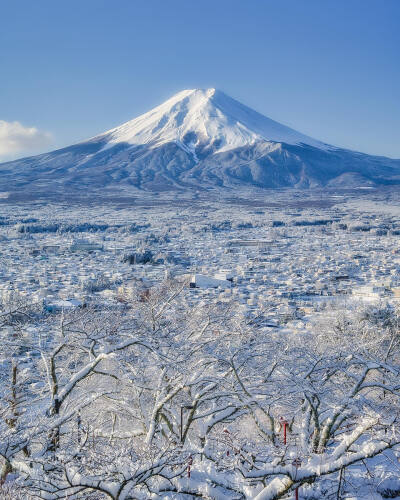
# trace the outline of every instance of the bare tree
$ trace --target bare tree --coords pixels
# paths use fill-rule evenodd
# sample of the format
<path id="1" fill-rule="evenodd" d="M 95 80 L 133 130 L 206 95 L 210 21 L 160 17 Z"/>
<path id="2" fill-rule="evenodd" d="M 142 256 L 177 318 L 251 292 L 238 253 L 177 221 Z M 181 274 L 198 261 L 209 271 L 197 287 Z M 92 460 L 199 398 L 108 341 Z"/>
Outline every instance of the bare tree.
<path id="1" fill-rule="evenodd" d="M 339 475 L 348 467 L 399 445 L 399 349 L 396 313 L 382 322 L 380 315 L 359 313 L 317 321 L 310 330 L 298 333 L 265 328 L 242 316 L 235 304 L 188 305 L 182 295 L 183 283 L 167 281 L 143 294 L 141 288 L 131 303 L 109 309 L 88 308 L 64 314 L 39 317 L 27 332 L 22 324 L 19 338 L 3 337 L 0 349 L 14 353 L 2 371 L 0 430 L 2 434 L 0 454 L 3 459 L 2 481 L 13 471 L 17 474 L 17 482 L 37 498 L 109 498 L 120 500 L 165 495 L 187 494 L 207 498 L 241 498 L 280 499 L 298 487 L 311 487 L 321 493 L 330 484 L 337 484 Z M 22 342 L 30 354 L 28 358 L 18 355 Z"/>

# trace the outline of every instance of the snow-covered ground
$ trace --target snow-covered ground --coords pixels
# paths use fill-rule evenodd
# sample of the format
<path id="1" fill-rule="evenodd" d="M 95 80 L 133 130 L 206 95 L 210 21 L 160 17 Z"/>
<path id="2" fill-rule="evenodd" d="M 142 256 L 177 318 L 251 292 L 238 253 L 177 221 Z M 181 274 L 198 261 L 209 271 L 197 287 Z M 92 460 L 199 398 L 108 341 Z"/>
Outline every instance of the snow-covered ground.
<path id="1" fill-rule="evenodd" d="M 321 199 L 278 192 L 273 199 L 233 200 L 198 199 L 177 203 L 169 197 L 113 203 L 2 204 L 0 222 L 1 325 L 0 374 L 3 384 L 0 398 L 8 419 L 1 422 L 3 437 L 0 454 L 8 458 L 14 475 L 6 473 L 7 481 L 42 489 L 41 494 L 56 499 L 47 488 L 69 488 L 70 498 L 86 498 L 90 489 L 99 486 L 95 470 L 104 477 L 99 488 L 113 498 L 188 498 L 201 495 L 207 498 L 293 499 L 298 484 L 300 498 L 379 499 L 397 485 L 400 474 L 397 419 L 399 390 L 398 301 L 400 294 L 400 218 L 397 195 L 392 193 L 390 210 L 385 193 L 374 192 L 367 194 L 343 193 Z M 329 429 L 329 418 L 336 422 L 329 441 L 324 442 L 322 428 Z M 132 497 L 118 493 L 127 476 Z M 47 460 L 58 465 L 43 475 L 42 463 Z M 159 478 L 149 480 L 147 491 L 141 480 L 159 470 Z M 48 432 L 51 425 L 64 430 L 57 439 Z M 12 383 L 13 366 L 17 366 L 17 383 Z M 284 419 L 287 423 L 287 443 L 284 439 Z M 307 401 L 312 411 L 307 421 Z M 157 418 L 164 407 L 163 422 Z M 318 413 L 319 427 L 312 422 Z"/>

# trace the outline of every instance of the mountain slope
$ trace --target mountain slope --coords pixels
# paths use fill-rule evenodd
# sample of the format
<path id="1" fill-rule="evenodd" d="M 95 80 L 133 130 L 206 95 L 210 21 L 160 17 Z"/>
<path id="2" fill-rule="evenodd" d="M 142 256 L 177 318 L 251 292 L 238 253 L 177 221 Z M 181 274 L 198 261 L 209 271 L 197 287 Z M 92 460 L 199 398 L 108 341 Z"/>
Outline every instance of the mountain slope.
<path id="1" fill-rule="evenodd" d="M 368 155 L 334 147 L 311 138 L 269 119 L 214 89 L 183 91 L 147 113 L 107 132 L 75 145 L 37 156 L 0 164 L 0 191 L 45 192 L 69 191 L 73 192 L 110 189 L 126 192 L 139 189 L 153 191 L 180 189 L 240 188 L 246 186 L 265 188 L 293 187 L 306 188 L 325 186 L 356 187 L 354 186 L 400 183 L 400 161 Z"/>
<path id="2" fill-rule="evenodd" d="M 122 142 L 133 145 L 149 144 L 156 145 L 174 141 L 190 152 L 200 144 L 215 144 L 215 151 L 224 151 L 253 144 L 259 141 L 265 141 L 284 142 L 290 144 L 298 144 L 303 143 L 324 148 L 324 144 L 276 122 L 262 115 L 215 89 L 195 90 L 184 90 L 151 111 L 95 138 L 107 140 L 108 147 Z"/>

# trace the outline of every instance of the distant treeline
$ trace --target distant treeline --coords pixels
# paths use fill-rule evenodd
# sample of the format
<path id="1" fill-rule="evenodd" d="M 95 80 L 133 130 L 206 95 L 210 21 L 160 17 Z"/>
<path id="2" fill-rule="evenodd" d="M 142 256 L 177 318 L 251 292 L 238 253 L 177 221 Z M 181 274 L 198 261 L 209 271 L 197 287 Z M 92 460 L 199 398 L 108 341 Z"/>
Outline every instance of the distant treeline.
<path id="1" fill-rule="evenodd" d="M 68 233 L 91 232 L 103 232 L 109 229 L 112 230 L 118 230 L 124 232 L 134 233 L 142 230 L 148 228 L 151 224 L 145 224 L 141 225 L 134 223 L 127 225 L 110 225 L 105 223 L 101 224 L 89 223 L 85 222 L 85 223 L 72 224 L 58 223 L 42 224 L 24 223 L 20 223 L 15 226 L 18 233 Z"/>

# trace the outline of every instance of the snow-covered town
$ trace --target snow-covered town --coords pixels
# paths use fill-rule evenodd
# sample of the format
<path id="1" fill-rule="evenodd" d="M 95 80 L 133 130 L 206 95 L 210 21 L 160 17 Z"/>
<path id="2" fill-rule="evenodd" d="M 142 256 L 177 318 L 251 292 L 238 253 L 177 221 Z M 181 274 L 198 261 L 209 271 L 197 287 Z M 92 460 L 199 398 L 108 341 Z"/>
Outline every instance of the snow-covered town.
<path id="1" fill-rule="evenodd" d="M 237 302 L 245 315 L 264 310 L 266 321 L 280 326 L 282 319 L 301 321 L 325 307 L 340 307 L 351 302 L 389 302 L 395 305 L 400 297 L 400 217 L 389 213 L 345 209 L 332 198 L 330 208 L 281 207 L 248 206 L 241 204 L 201 203 L 179 207 L 179 214 L 167 201 L 158 208 L 138 204 L 135 208 L 106 204 L 99 208 L 74 205 L 3 205 L 0 234 L 2 248 L 0 293 L 4 301 L 9 296 L 17 294 L 33 303 L 41 304 L 47 310 L 79 308 L 94 303 L 109 306 L 124 302 L 138 286 L 147 290 L 166 279 L 174 279 L 186 284 L 184 293 L 188 301 Z"/>

